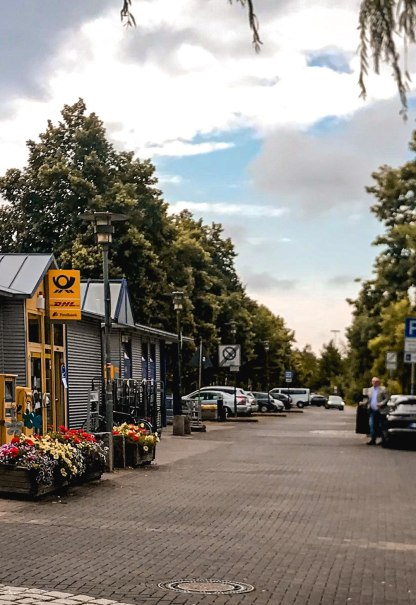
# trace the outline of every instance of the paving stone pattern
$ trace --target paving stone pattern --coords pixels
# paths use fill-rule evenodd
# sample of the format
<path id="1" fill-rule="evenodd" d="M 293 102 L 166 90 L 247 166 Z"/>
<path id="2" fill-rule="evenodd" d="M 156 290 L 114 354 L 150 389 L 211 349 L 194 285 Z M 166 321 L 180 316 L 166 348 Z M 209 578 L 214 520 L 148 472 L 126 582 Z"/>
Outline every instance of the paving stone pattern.
<path id="1" fill-rule="evenodd" d="M 190 437 L 175 437 L 166 433 L 158 447 L 157 464 L 143 469 L 117 471 L 99 483 L 72 489 L 67 495 L 48 497 L 37 502 L 0 499 L 1 560 L 0 581 L 7 587 L 16 587 L 17 593 L 0 590 L 0 603 L 33 604 L 50 595 L 52 604 L 71 605 L 75 601 L 104 605 L 109 602 L 137 605 L 334 605 L 343 604 L 376 605 L 416 605 L 416 526 L 414 522 L 416 495 L 414 476 L 416 451 L 385 449 L 365 446 L 365 437 L 355 435 L 353 410 L 343 412 L 314 408 L 282 418 L 260 418 L 259 424 L 218 424 Z M 162 582 L 202 578 L 254 584 L 254 592 L 238 595 L 179 594 L 157 587 Z M 20 588 L 28 588 L 26 598 Z M 44 591 L 34 595 L 33 589 Z"/>

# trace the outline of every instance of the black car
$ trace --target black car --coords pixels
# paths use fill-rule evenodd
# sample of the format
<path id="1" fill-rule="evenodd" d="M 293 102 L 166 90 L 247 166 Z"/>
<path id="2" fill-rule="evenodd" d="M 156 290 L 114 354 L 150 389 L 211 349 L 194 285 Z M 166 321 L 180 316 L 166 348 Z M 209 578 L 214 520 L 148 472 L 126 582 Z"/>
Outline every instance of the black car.
<path id="1" fill-rule="evenodd" d="M 382 447 L 388 447 L 400 441 L 411 440 L 416 445 L 416 396 L 408 395 L 394 395 L 389 400 L 387 408 L 387 413 L 383 415 L 382 436 Z"/>
<path id="2" fill-rule="evenodd" d="M 268 412 L 279 412 L 284 410 L 284 404 L 280 401 L 278 399 L 274 399 L 269 393 L 265 392 L 258 392 L 252 391 L 258 405 L 258 410 L 263 413 Z"/>
<path id="3" fill-rule="evenodd" d="M 310 405 L 320 406 L 324 406 L 328 403 L 328 398 L 326 396 L 318 394 L 312 394 L 310 398 Z"/>
<path id="4" fill-rule="evenodd" d="M 288 395 L 284 393 L 269 392 L 272 397 L 272 398 L 283 403 L 285 411 L 286 410 L 290 410 L 292 407 L 292 398 Z"/>

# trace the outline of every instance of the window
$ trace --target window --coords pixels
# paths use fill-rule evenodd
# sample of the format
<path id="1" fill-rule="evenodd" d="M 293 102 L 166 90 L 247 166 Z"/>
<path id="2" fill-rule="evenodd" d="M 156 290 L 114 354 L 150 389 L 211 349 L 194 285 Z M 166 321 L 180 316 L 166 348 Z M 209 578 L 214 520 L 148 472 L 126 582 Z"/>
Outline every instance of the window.
<path id="1" fill-rule="evenodd" d="M 59 346 L 63 347 L 64 344 L 63 339 L 63 325 L 61 324 L 54 324 L 54 346 Z"/>
<path id="2" fill-rule="evenodd" d="M 41 317 L 38 315 L 29 314 L 28 321 L 28 333 L 29 341 L 35 343 L 41 343 Z"/>

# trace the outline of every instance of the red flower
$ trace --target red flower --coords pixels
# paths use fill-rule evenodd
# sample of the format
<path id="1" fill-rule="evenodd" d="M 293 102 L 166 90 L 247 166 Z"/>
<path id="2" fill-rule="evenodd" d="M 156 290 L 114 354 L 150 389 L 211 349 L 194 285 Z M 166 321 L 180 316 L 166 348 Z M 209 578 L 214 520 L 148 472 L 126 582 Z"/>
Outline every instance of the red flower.
<path id="1" fill-rule="evenodd" d="M 11 443 L 20 443 L 20 438 L 16 436 L 15 436 L 11 439 Z"/>
<path id="2" fill-rule="evenodd" d="M 64 433 L 67 432 L 67 428 L 63 425 L 61 425 L 58 427 L 59 431 L 60 431 Z"/>
<path id="3" fill-rule="evenodd" d="M 30 446 L 34 446 L 34 442 L 32 440 L 28 439 L 26 439 L 25 443 Z"/>
<path id="4" fill-rule="evenodd" d="M 15 457 L 19 454 L 19 450 L 18 448 L 14 446 L 15 447 L 11 447 L 9 451 L 11 455 Z"/>

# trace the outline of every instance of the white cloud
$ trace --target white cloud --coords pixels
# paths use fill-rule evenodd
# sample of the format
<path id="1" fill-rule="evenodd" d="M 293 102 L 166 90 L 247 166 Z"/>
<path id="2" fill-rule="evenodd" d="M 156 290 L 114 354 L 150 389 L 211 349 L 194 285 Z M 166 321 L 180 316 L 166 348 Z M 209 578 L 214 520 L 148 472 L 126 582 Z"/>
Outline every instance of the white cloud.
<path id="1" fill-rule="evenodd" d="M 205 216 L 211 214 L 226 216 L 259 217 L 276 218 L 288 213 L 287 209 L 283 208 L 272 208 L 268 206 L 256 206 L 240 204 L 220 202 L 204 202 L 178 201 L 169 205 L 168 211 L 172 214 L 181 212 L 183 210 L 188 210 L 193 213 L 201 213 Z"/>

